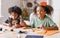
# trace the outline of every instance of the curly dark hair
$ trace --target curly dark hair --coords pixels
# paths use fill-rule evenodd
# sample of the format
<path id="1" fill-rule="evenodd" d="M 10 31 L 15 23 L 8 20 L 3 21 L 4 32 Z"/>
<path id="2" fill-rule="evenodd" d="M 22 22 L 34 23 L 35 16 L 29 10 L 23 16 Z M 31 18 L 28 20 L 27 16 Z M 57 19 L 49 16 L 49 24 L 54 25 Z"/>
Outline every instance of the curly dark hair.
<path id="1" fill-rule="evenodd" d="M 10 14 L 13 12 L 18 14 L 19 16 L 22 15 L 22 11 L 21 8 L 20 8 L 17 6 L 12 6 L 14 7 L 10 7 L 8 10 Z"/>
<path id="2" fill-rule="evenodd" d="M 42 9 L 43 7 L 46 12 L 46 14 L 50 14 L 50 12 L 49 8 L 46 7 L 46 6 L 42 6 L 41 5 Z"/>
<path id="3" fill-rule="evenodd" d="M 53 12 L 53 7 L 49 5 L 44 6 L 41 5 L 37 6 L 33 7 L 35 8 L 33 10 L 35 14 L 36 12 L 37 7 L 40 7 L 38 6 L 42 7 L 46 12 L 46 14 L 51 15 L 52 10 Z"/>
<path id="4" fill-rule="evenodd" d="M 50 12 L 49 14 L 51 15 L 52 14 L 54 10 L 52 6 L 48 5 L 45 6 L 48 8 L 49 8 Z"/>

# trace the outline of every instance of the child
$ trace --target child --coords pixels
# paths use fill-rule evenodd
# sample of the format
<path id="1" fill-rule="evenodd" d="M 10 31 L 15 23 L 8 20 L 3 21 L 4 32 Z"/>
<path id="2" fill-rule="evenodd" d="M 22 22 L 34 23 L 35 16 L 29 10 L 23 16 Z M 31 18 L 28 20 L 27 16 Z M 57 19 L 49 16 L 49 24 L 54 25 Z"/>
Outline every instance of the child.
<path id="1" fill-rule="evenodd" d="M 21 8 L 20 8 L 16 6 L 12 7 L 11 7 L 8 9 L 9 11 L 10 16 L 5 22 L 7 26 L 12 27 L 18 28 L 22 26 L 25 26 L 25 23 L 24 22 L 19 19 L 21 19 L 20 16 L 22 15 L 22 11 Z"/>
<path id="2" fill-rule="evenodd" d="M 58 28 L 56 24 L 50 19 L 51 18 L 46 15 L 46 14 L 50 14 L 51 12 L 49 8 L 48 8 L 46 4 L 45 6 L 39 5 L 41 6 L 37 6 L 36 11 L 36 15 L 34 19 L 32 19 L 32 22 L 31 20 L 30 25 L 36 27 L 34 28 L 42 27 L 43 29 L 52 30 L 58 30 Z"/>

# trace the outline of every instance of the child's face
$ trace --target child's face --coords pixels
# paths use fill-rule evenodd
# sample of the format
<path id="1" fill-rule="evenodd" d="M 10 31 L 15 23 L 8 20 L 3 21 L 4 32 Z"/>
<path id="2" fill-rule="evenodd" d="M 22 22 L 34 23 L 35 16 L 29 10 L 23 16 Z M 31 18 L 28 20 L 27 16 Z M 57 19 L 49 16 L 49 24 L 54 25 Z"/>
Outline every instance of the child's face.
<path id="1" fill-rule="evenodd" d="M 37 6 L 37 15 L 39 18 L 43 18 L 44 17 L 46 13 L 44 9 L 45 8 L 43 8 L 39 6 L 38 8 Z"/>
<path id="2" fill-rule="evenodd" d="M 18 18 L 18 14 L 14 12 L 12 12 L 11 15 L 13 19 L 14 19 Z"/>

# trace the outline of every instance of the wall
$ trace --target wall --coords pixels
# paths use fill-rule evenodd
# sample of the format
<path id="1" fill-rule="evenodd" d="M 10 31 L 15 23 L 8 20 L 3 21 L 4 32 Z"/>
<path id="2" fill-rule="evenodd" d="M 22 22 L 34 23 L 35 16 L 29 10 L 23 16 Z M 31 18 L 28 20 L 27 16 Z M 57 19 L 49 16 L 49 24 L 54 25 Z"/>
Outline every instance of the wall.
<path id="1" fill-rule="evenodd" d="M 1 7 L 1 12 L 2 16 L 6 17 L 9 16 L 8 12 L 8 8 L 16 5 L 20 7 L 20 0 L 1 0 L 1 4 L 2 2 Z"/>
<path id="2" fill-rule="evenodd" d="M 0 23 L 1 23 L 5 20 L 7 20 L 5 19 L 9 16 L 8 9 L 8 8 L 16 5 L 20 7 L 23 6 L 19 4 L 21 4 L 20 1 L 21 0 L 1 0 L 1 15 L 2 17 L 0 19 Z"/>
<path id="3" fill-rule="evenodd" d="M 59 26 L 60 26 L 60 0 L 52 0 L 52 5 L 54 9 L 53 18 L 54 22 Z"/>
<path id="4" fill-rule="evenodd" d="M 1 16 L 1 0 L 0 1 L 0 18 Z"/>

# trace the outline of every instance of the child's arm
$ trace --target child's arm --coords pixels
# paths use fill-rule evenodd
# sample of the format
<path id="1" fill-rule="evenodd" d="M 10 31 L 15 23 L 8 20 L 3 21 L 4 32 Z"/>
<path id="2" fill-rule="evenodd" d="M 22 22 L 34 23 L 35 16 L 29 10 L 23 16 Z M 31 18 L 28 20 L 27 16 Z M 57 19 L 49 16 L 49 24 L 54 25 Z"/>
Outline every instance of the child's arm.
<path id="1" fill-rule="evenodd" d="M 11 20 L 10 18 L 6 20 L 3 24 L 6 26 L 12 27 Z"/>
<path id="2" fill-rule="evenodd" d="M 42 26 L 43 29 L 48 30 L 58 30 L 58 27 L 57 26 L 49 27 Z"/>
<path id="3" fill-rule="evenodd" d="M 16 24 L 14 27 L 14 28 L 18 28 L 27 27 L 31 27 L 29 26 L 24 22 L 20 22 L 20 24 Z"/>
<path id="4" fill-rule="evenodd" d="M 55 22 L 51 19 L 49 17 L 47 21 L 46 19 L 46 22 L 41 26 L 45 29 L 50 30 L 58 30 L 58 25 L 57 27 L 56 23 L 53 23 Z"/>
<path id="5" fill-rule="evenodd" d="M 13 27 L 12 26 L 11 24 L 3 23 L 4 27 L 5 26 Z"/>

